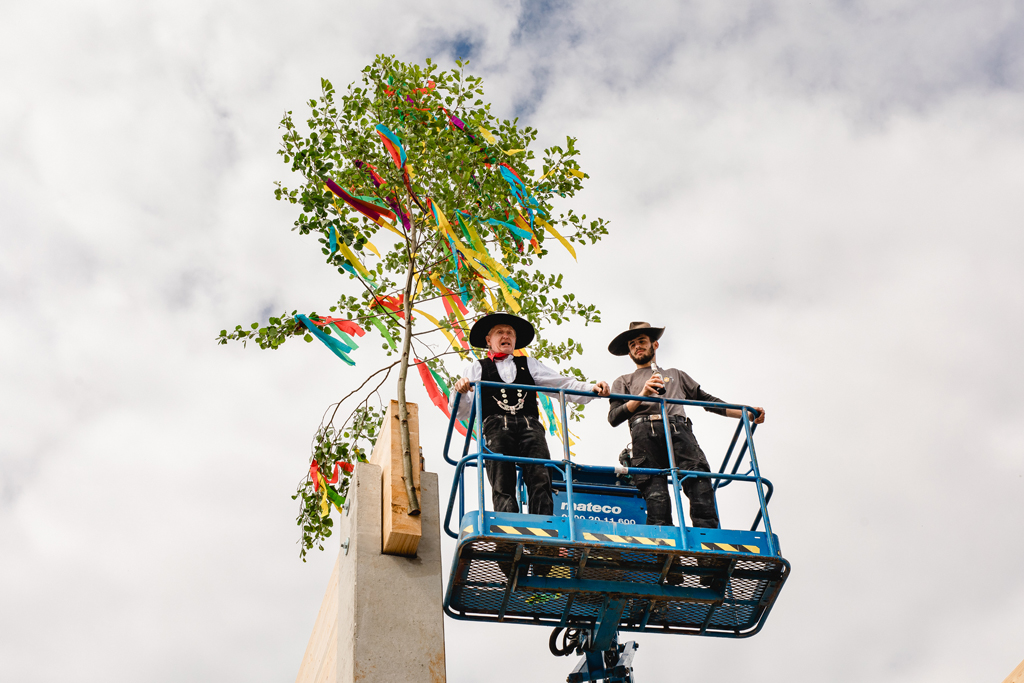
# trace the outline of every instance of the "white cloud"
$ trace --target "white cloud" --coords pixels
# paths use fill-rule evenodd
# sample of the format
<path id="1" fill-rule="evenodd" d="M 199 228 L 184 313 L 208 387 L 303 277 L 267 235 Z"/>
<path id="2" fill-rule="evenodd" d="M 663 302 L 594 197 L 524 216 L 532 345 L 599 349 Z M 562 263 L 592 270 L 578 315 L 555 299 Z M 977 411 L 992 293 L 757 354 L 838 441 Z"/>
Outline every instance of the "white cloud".
<path id="1" fill-rule="evenodd" d="M 764 3 L 730 4 L 394 3 L 375 5 L 110 3 L 13 5 L 2 10 L 0 89 L 0 301 L 4 302 L 0 450 L 0 668 L 17 680 L 281 679 L 295 673 L 334 557 L 328 552 L 300 564 L 290 495 L 305 466 L 308 441 L 323 409 L 356 377 L 318 347 L 292 343 L 273 354 L 213 345 L 217 330 L 289 308 L 322 309 L 339 287 L 308 238 L 291 233 L 292 207 L 273 202 L 271 182 L 287 175 L 275 154 L 279 116 L 317 94 L 321 75 L 342 86 L 378 51 L 418 60 L 468 50 L 498 110 L 540 128 L 544 145 L 577 135 L 590 181 L 575 207 L 611 219 L 612 235 L 573 262 L 556 255 L 570 282 L 605 312 L 603 324 L 570 332 L 585 343 L 584 370 L 607 380 L 629 369 L 603 352 L 609 338 L 633 318 L 668 325 L 662 364 L 682 366 L 717 396 L 765 405 L 771 417 L 757 435 L 762 467 L 777 486 L 773 520 L 795 571 L 762 635 L 743 642 L 640 636 L 638 679 L 660 678 L 682 667 L 694 679 L 937 681 L 1004 677 L 1023 656 L 1012 632 L 1021 599 L 1018 501 L 1024 492 L 1021 446 L 1021 220 L 1022 96 L 1021 12 L 1014 3 Z M 448 622 L 448 668 L 450 681 L 558 679 L 570 665 L 546 655 L 544 629 Z M 597 406 L 580 429 L 582 459 L 608 463 L 627 436 L 610 430 Z M 427 461 L 451 482 L 438 454 L 444 424 L 422 395 Z M 730 423 L 695 415 L 700 440 L 713 462 L 725 447 Z M 494 667 L 495 654 L 512 652 L 517 667 Z"/>

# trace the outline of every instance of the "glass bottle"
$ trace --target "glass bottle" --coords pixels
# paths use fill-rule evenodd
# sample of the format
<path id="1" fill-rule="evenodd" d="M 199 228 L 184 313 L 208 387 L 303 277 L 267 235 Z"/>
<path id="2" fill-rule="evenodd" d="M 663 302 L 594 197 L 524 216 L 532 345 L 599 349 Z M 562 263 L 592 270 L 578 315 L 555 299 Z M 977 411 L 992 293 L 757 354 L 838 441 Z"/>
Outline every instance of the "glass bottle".
<path id="1" fill-rule="evenodd" d="M 662 379 L 663 386 L 657 390 L 658 395 L 663 395 L 666 393 L 666 389 L 664 383 L 666 381 L 660 370 L 652 360 L 651 365 L 652 373 L 652 377 L 656 376 Z"/>

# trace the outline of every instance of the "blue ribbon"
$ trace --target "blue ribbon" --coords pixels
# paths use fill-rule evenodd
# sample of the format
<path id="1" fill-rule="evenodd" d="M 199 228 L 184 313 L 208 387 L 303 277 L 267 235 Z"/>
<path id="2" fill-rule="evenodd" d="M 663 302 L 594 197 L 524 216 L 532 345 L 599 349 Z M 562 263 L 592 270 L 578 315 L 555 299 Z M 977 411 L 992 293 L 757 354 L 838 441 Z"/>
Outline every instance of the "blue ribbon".
<path id="1" fill-rule="evenodd" d="M 392 142 L 398 150 L 400 154 L 400 159 L 402 167 L 404 168 L 406 163 L 406 153 L 399 138 L 386 126 L 382 124 L 378 124 L 375 128 Z"/>
<path id="2" fill-rule="evenodd" d="M 511 223 L 505 222 L 495 219 L 487 219 L 486 222 L 492 225 L 501 226 L 506 228 L 519 238 L 528 241 L 532 238 L 532 235 L 528 232 Z"/>
<path id="3" fill-rule="evenodd" d="M 359 279 L 364 279 L 354 268 L 351 264 L 347 263 L 342 263 L 341 266 L 347 272 Z M 378 289 L 379 287 L 375 281 L 371 279 L 365 279 L 371 285 L 373 289 Z"/>
<path id="4" fill-rule="evenodd" d="M 295 316 L 295 320 L 305 326 L 307 330 L 317 338 L 331 350 L 336 355 L 349 365 L 354 366 L 355 362 L 347 355 L 352 349 L 338 340 L 326 334 L 321 330 L 305 315 L 301 314 Z"/>

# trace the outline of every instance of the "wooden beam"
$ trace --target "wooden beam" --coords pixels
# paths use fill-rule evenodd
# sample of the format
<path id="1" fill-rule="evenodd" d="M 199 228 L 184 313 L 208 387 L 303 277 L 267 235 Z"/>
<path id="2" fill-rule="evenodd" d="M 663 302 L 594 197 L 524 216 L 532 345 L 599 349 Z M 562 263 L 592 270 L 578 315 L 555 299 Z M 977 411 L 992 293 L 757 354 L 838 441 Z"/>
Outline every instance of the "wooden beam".
<path id="1" fill-rule="evenodd" d="M 1003 683 L 1024 683 L 1024 661 L 1022 661 L 1004 681 Z"/>
<path id="2" fill-rule="evenodd" d="M 338 650 L 337 640 L 339 567 L 340 557 L 335 563 L 321 606 L 296 679 L 296 683 L 336 683 L 337 669 L 336 663 Z"/>
<path id="3" fill-rule="evenodd" d="M 415 556 L 422 534 L 421 520 L 419 516 L 409 516 L 409 502 L 403 479 L 403 471 L 400 426 L 398 415 L 398 400 L 391 400 L 370 459 L 371 463 L 382 469 L 382 553 L 394 555 Z M 418 420 L 418 405 L 410 402 L 408 408 L 414 485 L 418 495 L 420 490 L 420 470 Z"/>

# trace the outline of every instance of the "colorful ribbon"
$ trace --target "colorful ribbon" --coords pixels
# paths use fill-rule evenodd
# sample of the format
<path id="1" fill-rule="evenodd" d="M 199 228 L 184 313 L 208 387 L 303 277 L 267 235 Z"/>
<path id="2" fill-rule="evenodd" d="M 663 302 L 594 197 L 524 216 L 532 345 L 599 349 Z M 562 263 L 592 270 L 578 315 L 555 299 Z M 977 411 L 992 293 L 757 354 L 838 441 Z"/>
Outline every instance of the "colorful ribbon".
<path id="1" fill-rule="evenodd" d="M 354 469 L 353 464 L 342 461 L 335 461 L 332 479 L 326 479 L 320 472 L 318 462 L 314 459 L 310 466 L 310 476 L 314 485 L 314 493 L 318 492 L 323 489 L 322 497 L 320 503 L 320 516 L 325 517 L 329 514 L 330 508 L 328 500 L 333 504 L 340 514 L 346 499 L 333 489 L 329 484 L 333 484 L 339 482 L 339 469 L 351 474 Z"/>
<path id="2" fill-rule="evenodd" d="M 377 289 L 378 285 L 375 282 L 369 272 L 347 245 L 342 242 L 338 242 L 338 248 L 340 252 L 349 262 L 349 263 L 362 278 L 372 285 L 373 289 Z M 345 264 L 342 265 L 343 269 Z"/>
<path id="3" fill-rule="evenodd" d="M 561 235 L 556 231 L 554 227 L 542 218 L 538 216 L 536 220 L 541 226 L 557 238 L 564 247 L 568 250 L 575 260 L 577 259 L 576 252 L 569 242 Z"/>
<path id="4" fill-rule="evenodd" d="M 376 316 L 372 316 L 366 320 L 375 327 L 385 339 L 393 350 L 397 351 L 397 344 L 387 328 L 383 324 Z"/>
<path id="5" fill-rule="evenodd" d="M 449 342 L 452 349 L 454 349 L 464 361 L 468 357 L 463 348 L 455 338 L 436 318 L 420 309 L 413 309 L 414 312 L 423 316 L 432 323 L 445 335 Z"/>
<path id="6" fill-rule="evenodd" d="M 343 200 L 353 208 L 374 221 L 380 223 L 383 217 L 395 220 L 395 215 L 391 210 L 352 195 L 347 192 L 331 179 L 327 177 L 324 181 L 326 188 Z"/>
<path id="7" fill-rule="evenodd" d="M 448 408 L 447 401 L 442 395 L 436 381 L 431 373 L 428 365 L 417 358 L 415 362 L 428 396 L 435 405 L 444 412 L 446 416 L 450 418 L 450 412 Z"/>
<path id="8" fill-rule="evenodd" d="M 330 349 L 336 355 L 349 365 L 354 366 L 355 362 L 347 355 L 352 349 L 333 337 L 326 334 L 322 331 L 305 315 L 300 314 L 295 316 L 295 320 L 305 326 L 308 331 L 316 337 Z"/>
<path id="9" fill-rule="evenodd" d="M 539 396 L 539 401 L 545 416 L 547 418 L 549 434 L 554 435 L 557 431 L 556 427 L 557 419 L 554 412 L 551 399 L 545 394 L 538 392 Z"/>
<path id="10" fill-rule="evenodd" d="M 369 308 L 373 308 L 377 306 L 381 306 L 398 315 L 399 317 L 404 319 L 405 314 L 404 307 L 404 293 L 396 296 L 380 297 L 375 297 L 373 301 L 369 304 Z"/>
<path id="11" fill-rule="evenodd" d="M 335 325 L 349 334 L 360 336 L 365 335 L 365 330 L 352 320 L 331 317 L 329 316 L 319 317 L 313 322 L 320 326 L 329 325 Z"/>
<path id="12" fill-rule="evenodd" d="M 451 416 L 448 406 L 450 394 L 450 389 L 441 377 L 426 363 L 416 358 L 415 363 L 429 398 L 450 420 Z M 455 423 L 455 429 L 464 436 L 467 434 L 467 426 L 464 421 L 460 420 Z"/>
<path id="13" fill-rule="evenodd" d="M 373 279 L 365 278 L 348 263 L 343 263 L 341 266 L 342 269 L 349 273 L 354 277 L 361 280 L 365 280 L 372 289 L 378 289 L 379 286 Z"/>
<path id="14" fill-rule="evenodd" d="M 378 124 L 375 128 L 380 136 L 385 147 L 389 152 L 397 168 L 401 171 L 405 166 L 407 157 L 403 146 L 399 138 L 386 126 L 382 124 Z"/>

